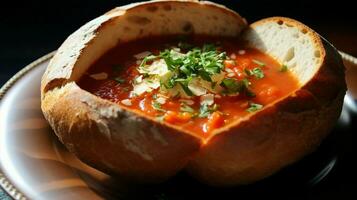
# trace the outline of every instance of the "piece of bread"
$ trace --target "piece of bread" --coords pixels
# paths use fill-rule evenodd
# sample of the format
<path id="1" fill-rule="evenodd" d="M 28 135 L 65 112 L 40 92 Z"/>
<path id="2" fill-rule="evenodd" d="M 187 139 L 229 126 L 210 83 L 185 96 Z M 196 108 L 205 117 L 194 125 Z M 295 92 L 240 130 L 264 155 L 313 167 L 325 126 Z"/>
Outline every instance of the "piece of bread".
<path id="1" fill-rule="evenodd" d="M 342 60 L 334 47 L 308 27 L 299 22 L 292 19 L 281 17 L 273 17 L 258 21 L 252 24 L 244 32 L 242 36 L 249 46 L 256 48 L 268 54 L 288 66 L 289 70 L 296 76 L 302 87 L 285 98 L 266 106 L 259 112 L 243 121 L 224 127 L 225 130 L 211 138 L 207 145 L 203 146 L 187 168 L 192 174 L 202 181 L 214 185 L 226 185 L 247 184 L 263 178 L 296 161 L 316 149 L 320 142 L 332 129 L 340 114 L 346 89 Z"/>
<path id="2" fill-rule="evenodd" d="M 220 5 L 211 2 L 185 1 L 151 1 L 116 8 L 86 24 L 71 35 L 62 45 L 54 56 L 42 78 L 41 87 L 41 105 L 44 115 L 63 144 L 84 162 L 107 173 L 131 180 L 143 182 L 158 182 L 171 177 L 184 168 L 200 180 L 211 185 L 233 185 L 250 183 L 261 179 L 296 161 L 308 153 L 314 150 L 331 129 L 338 118 L 346 89 L 343 64 L 335 49 L 311 29 L 294 20 L 280 17 L 262 20 L 247 27 L 245 20 L 236 13 Z M 248 116 L 243 120 L 216 130 L 210 140 L 205 140 L 177 126 L 158 122 L 139 113 L 98 97 L 80 88 L 76 82 L 100 56 L 120 43 L 152 35 L 169 35 L 171 34 L 200 34 L 244 38 L 250 46 L 260 49 L 288 66 L 300 82 L 301 88 L 293 93 L 267 106 L 260 111 Z"/>
<path id="3" fill-rule="evenodd" d="M 137 3 L 122 7 L 118 7 L 88 23 L 69 36 L 56 53 L 43 76 L 41 84 L 41 105 L 44 115 L 59 138 L 68 149 L 89 165 L 106 172 L 130 179 L 145 182 L 153 182 L 160 181 L 172 176 L 185 167 L 194 154 L 199 151 L 201 144 L 200 138 L 176 129 L 172 126 L 160 124 L 137 113 L 130 112 L 116 104 L 97 97 L 79 88 L 76 82 L 92 63 L 107 51 L 120 43 L 151 35 L 180 34 L 196 34 L 217 35 L 234 37 L 239 35 L 246 24 L 245 20 L 236 13 L 222 6 L 209 2 L 179 1 L 154 1 L 143 3 Z"/>

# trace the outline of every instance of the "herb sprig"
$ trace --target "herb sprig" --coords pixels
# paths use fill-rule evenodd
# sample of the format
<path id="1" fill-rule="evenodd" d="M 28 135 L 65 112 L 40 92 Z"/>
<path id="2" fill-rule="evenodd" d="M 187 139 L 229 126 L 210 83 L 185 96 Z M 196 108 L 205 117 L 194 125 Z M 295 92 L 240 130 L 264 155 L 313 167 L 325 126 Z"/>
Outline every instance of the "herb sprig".
<path id="1" fill-rule="evenodd" d="M 220 85 L 227 90 L 224 91 L 229 94 L 233 94 L 244 93 L 249 97 L 254 97 L 255 95 L 250 89 L 250 83 L 248 79 L 239 80 L 232 78 L 224 78 Z"/>
<path id="2" fill-rule="evenodd" d="M 255 112 L 263 108 L 263 105 L 255 103 L 249 103 L 249 108 L 245 110 L 248 112 Z"/>

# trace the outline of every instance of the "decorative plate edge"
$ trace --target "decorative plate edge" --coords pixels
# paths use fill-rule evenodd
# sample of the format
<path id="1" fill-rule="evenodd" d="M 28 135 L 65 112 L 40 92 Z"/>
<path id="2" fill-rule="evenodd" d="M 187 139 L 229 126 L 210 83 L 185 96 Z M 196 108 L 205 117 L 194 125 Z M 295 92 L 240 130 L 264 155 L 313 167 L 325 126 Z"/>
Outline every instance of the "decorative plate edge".
<path id="1" fill-rule="evenodd" d="M 3 85 L 0 89 L 0 101 L 4 96 L 9 89 L 22 77 L 40 64 L 52 58 L 56 51 L 54 51 L 44 56 L 39 58 L 33 62 L 28 65 L 24 68 L 18 72 Z M 13 199 L 18 200 L 24 200 L 28 199 L 23 193 L 18 190 L 2 172 L 0 168 L 0 185 Z M 357 65 L 357 58 L 354 57 L 348 54 L 341 51 L 339 51 L 340 54 L 343 60 L 347 61 L 355 65 Z"/>
<path id="2" fill-rule="evenodd" d="M 18 72 L 5 83 L 0 89 L 0 101 L 5 95 L 8 90 L 22 77 L 40 64 L 52 58 L 56 51 L 47 54 L 46 55 L 39 58 L 28 65 L 22 69 Z M 0 185 L 13 199 L 18 200 L 24 200 L 28 199 L 23 193 L 18 190 L 2 172 L 1 167 L 0 169 Z"/>

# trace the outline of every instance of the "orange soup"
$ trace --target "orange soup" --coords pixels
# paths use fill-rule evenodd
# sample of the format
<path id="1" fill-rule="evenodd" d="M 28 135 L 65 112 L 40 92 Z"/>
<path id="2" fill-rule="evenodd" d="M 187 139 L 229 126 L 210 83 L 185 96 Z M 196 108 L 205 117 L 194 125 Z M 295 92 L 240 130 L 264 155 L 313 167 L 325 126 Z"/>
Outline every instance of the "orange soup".
<path id="1" fill-rule="evenodd" d="M 196 134 L 203 138 L 209 137 L 212 131 L 242 118 L 250 113 L 258 111 L 268 104 L 292 92 L 298 88 L 298 82 L 289 71 L 286 66 L 279 63 L 269 56 L 255 49 L 248 48 L 243 43 L 231 38 L 220 38 L 203 36 L 185 37 L 174 36 L 160 37 L 151 37 L 121 44 L 104 55 L 92 65 L 88 71 L 79 81 L 80 87 L 104 99 L 109 100 L 127 108 L 136 110 L 157 120 L 176 125 Z"/>

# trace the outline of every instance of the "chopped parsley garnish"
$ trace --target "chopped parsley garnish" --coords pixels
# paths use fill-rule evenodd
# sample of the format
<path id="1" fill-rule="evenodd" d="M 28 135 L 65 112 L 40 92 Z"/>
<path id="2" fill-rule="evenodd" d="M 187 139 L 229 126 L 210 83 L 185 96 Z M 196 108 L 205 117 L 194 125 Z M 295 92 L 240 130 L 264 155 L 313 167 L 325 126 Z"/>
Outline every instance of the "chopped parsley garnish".
<path id="1" fill-rule="evenodd" d="M 250 112 L 255 112 L 261 109 L 262 107 L 263 109 L 263 105 L 254 103 L 249 103 L 249 108 L 245 110 L 247 111 Z"/>
<path id="2" fill-rule="evenodd" d="M 287 65 L 283 64 L 280 69 L 279 71 L 282 72 L 286 72 L 288 69 Z"/>
<path id="3" fill-rule="evenodd" d="M 255 95 L 250 89 L 249 87 L 250 83 L 248 80 L 248 79 L 239 80 L 232 78 L 226 78 L 222 80 L 221 86 L 225 88 L 226 90 L 225 92 L 229 94 L 244 93 L 249 97 L 254 97 Z"/>
<path id="4" fill-rule="evenodd" d="M 192 91 L 188 88 L 188 83 L 184 82 L 180 82 L 179 84 L 180 84 L 182 88 L 188 96 L 192 96 L 193 95 Z"/>
<path id="5" fill-rule="evenodd" d="M 200 106 L 199 114 L 198 117 L 203 118 L 208 117 L 212 112 L 213 114 L 213 112 L 218 110 L 218 105 L 216 104 L 211 105 L 213 106 L 206 105 L 208 104 L 204 104 Z"/>
<path id="6" fill-rule="evenodd" d="M 125 83 L 125 79 L 119 78 L 121 77 L 118 77 L 114 78 L 115 81 L 120 84 Z"/>
<path id="7" fill-rule="evenodd" d="M 176 51 L 172 49 L 166 49 L 157 56 L 150 55 L 144 58 L 139 67 L 145 71 L 145 67 L 147 62 L 159 58 L 164 60 L 167 66 L 168 70 L 172 71 L 173 74 L 167 81 L 160 83 L 167 88 L 172 88 L 179 84 L 188 96 L 192 96 L 193 94 L 188 87 L 189 82 L 195 77 L 199 77 L 206 81 L 212 82 L 211 76 L 220 73 L 224 67 L 223 62 L 226 58 L 226 52 L 219 52 L 214 44 L 206 44 L 201 48 L 193 48 L 188 51 L 184 54 Z"/>
<path id="8" fill-rule="evenodd" d="M 225 88 L 226 88 L 228 93 L 236 93 L 241 91 L 241 89 L 242 85 L 241 85 L 240 81 L 237 80 L 233 78 L 226 78 L 221 82 L 221 86 Z"/>
<path id="9" fill-rule="evenodd" d="M 162 109 L 161 104 L 156 101 L 152 101 L 152 107 L 156 110 L 162 112 L 166 112 L 166 110 Z"/>
<path id="10" fill-rule="evenodd" d="M 257 67 L 251 70 L 245 69 L 244 68 L 245 73 L 249 76 L 254 76 L 258 79 L 264 78 L 264 74 L 263 70 L 259 67 Z"/>
<path id="11" fill-rule="evenodd" d="M 152 61 L 157 58 L 157 56 L 151 55 L 147 56 L 142 60 L 142 61 L 139 67 L 139 68 L 146 69 L 144 67 L 148 61 Z"/>
<path id="12" fill-rule="evenodd" d="M 263 67 L 267 65 L 265 63 L 255 59 L 253 59 L 252 62 L 253 62 L 261 67 Z"/>

